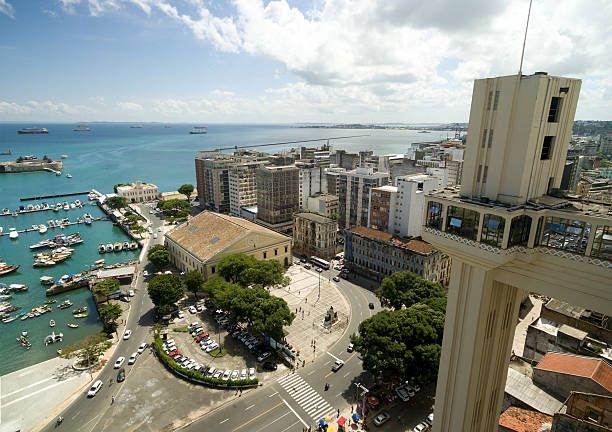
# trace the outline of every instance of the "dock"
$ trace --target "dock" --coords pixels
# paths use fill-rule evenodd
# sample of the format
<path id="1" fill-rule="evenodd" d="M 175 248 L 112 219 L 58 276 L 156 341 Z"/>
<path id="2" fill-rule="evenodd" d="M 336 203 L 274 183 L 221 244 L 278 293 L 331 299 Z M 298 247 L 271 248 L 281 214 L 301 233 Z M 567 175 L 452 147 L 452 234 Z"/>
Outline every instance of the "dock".
<path id="1" fill-rule="evenodd" d="M 90 278 L 85 279 L 74 282 L 69 282 L 62 284 L 56 284 L 52 286 L 46 290 L 46 296 L 50 296 L 77 289 L 84 287 L 90 287 Z"/>
<path id="2" fill-rule="evenodd" d="M 21 230 L 17 230 L 18 234 L 29 232 L 38 232 L 38 229 L 30 228 L 29 228 Z M 73 225 L 84 224 L 85 222 L 76 221 L 74 222 L 69 222 L 65 224 L 61 224 L 65 227 L 71 226 Z M 99 221 L 103 219 L 104 218 L 100 217 L 98 218 L 91 218 L 92 222 L 95 221 Z M 2 232 L 4 233 L 0 233 L 0 237 L 9 235 L 9 232 Z M 51 227 L 47 226 L 47 230 L 58 228 L 62 228 L 59 226 Z"/>
<path id="3" fill-rule="evenodd" d="M 54 208 L 49 206 L 49 207 L 37 209 L 27 209 L 15 211 L 16 215 L 32 213 L 54 210 Z M 10 213 L 0 213 L 0 217 L 3 216 L 12 216 L 12 212 L 8 212 Z M 76 210 L 71 208 L 70 208 L 70 210 Z"/>
<path id="4" fill-rule="evenodd" d="M 89 194 L 90 191 L 86 191 L 84 192 L 77 192 L 58 194 L 49 195 L 32 197 L 28 197 L 20 198 L 20 201 L 41 200 L 40 199 L 56 198 L 70 196 L 85 195 Z"/>

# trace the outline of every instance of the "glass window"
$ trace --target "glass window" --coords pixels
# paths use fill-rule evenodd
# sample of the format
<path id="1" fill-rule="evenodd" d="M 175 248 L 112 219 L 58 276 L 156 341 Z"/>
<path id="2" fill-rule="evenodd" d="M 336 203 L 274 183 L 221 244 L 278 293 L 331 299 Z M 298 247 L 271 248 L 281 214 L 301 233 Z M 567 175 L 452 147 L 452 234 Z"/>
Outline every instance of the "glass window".
<path id="1" fill-rule="evenodd" d="M 505 221 L 502 217 L 495 215 L 489 214 L 485 214 L 483 221 L 483 225 L 480 242 L 488 244 L 498 247 L 502 247 L 503 236 L 505 225 Z"/>
<path id="2" fill-rule="evenodd" d="M 500 91 L 496 91 L 495 94 L 495 96 L 493 110 L 497 110 L 499 102 L 500 95 Z"/>
<path id="3" fill-rule="evenodd" d="M 593 245 L 591 252 L 591 257 L 596 257 L 601 259 L 612 260 L 612 226 L 598 226 L 595 235 Z"/>
<path id="4" fill-rule="evenodd" d="M 426 217 L 426 226 L 440 230 L 442 229 L 442 204 L 431 200 L 428 204 L 428 209 Z"/>
<path id="5" fill-rule="evenodd" d="M 447 232 L 461 236 L 469 239 L 476 240 L 478 229 L 479 220 L 480 216 L 478 212 L 460 207 L 450 206 L 448 208 L 446 231 Z"/>
<path id="6" fill-rule="evenodd" d="M 540 244 L 544 246 L 566 250 L 582 254 L 585 253 L 587 241 L 590 230 L 590 224 L 583 221 L 552 217 L 546 217 L 544 224 L 543 231 Z"/>
<path id="7" fill-rule="evenodd" d="M 518 216 L 512 219 L 508 244 L 508 247 L 514 246 L 516 245 L 527 246 L 531 224 L 531 217 L 524 215 Z"/>
<path id="8" fill-rule="evenodd" d="M 561 109 L 561 106 L 562 98 L 558 97 L 552 97 L 550 107 L 548 118 L 548 122 L 557 123 L 558 121 L 559 113 Z"/>
<path id="9" fill-rule="evenodd" d="M 486 144 L 487 140 L 487 129 L 484 129 L 482 137 L 482 141 L 481 147 L 484 148 Z"/>

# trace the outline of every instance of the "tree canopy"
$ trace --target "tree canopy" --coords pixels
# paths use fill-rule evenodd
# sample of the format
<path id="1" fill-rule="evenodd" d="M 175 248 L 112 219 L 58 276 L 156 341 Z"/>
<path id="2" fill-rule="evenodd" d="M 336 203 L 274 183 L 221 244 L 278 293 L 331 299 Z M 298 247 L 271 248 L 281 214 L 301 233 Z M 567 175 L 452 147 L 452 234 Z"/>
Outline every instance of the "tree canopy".
<path id="1" fill-rule="evenodd" d="M 120 284 L 118 280 L 112 278 L 108 278 L 101 281 L 94 285 L 93 290 L 94 294 L 105 297 L 107 302 L 109 295 L 115 292 L 120 289 Z"/>
<path id="2" fill-rule="evenodd" d="M 171 199 L 166 201 L 159 201 L 157 205 L 162 211 L 166 216 L 173 217 L 187 217 L 190 213 L 190 204 L 184 200 L 178 199 Z"/>
<path id="3" fill-rule="evenodd" d="M 98 319 L 104 324 L 105 331 L 112 334 L 116 329 L 116 322 L 117 318 L 121 315 L 122 311 L 119 305 L 115 304 L 108 304 L 103 307 L 99 308 L 99 315 Z"/>
<path id="4" fill-rule="evenodd" d="M 162 245 L 153 245 L 147 253 L 147 257 L 156 267 L 156 268 L 160 269 L 169 264 L 170 260 L 169 254 L 166 248 Z"/>
<path id="5" fill-rule="evenodd" d="M 284 340 L 283 326 L 291 324 L 295 316 L 290 310 L 285 300 L 272 296 L 267 290 L 260 286 L 256 286 L 252 288 L 247 288 L 225 281 L 221 276 L 206 282 L 205 288 L 214 300 L 217 306 L 229 312 L 232 322 L 248 324 L 255 334 L 262 335 L 266 334 L 278 341 Z"/>
<path id="6" fill-rule="evenodd" d="M 251 256 L 239 253 L 235 254 L 229 255 L 220 260 L 217 266 L 218 274 L 227 281 L 234 283 L 239 283 L 241 274 L 254 266 L 257 261 Z"/>
<path id="7" fill-rule="evenodd" d="M 178 190 L 179 193 L 185 195 L 188 202 L 190 199 L 190 197 L 194 190 L 194 186 L 190 184 L 183 184 Z"/>
<path id="8" fill-rule="evenodd" d="M 109 207 L 113 209 L 120 209 L 126 207 L 127 203 L 125 198 L 119 196 L 115 196 L 107 199 L 106 202 Z"/>
<path id="9" fill-rule="evenodd" d="M 174 304 L 184 296 L 185 292 L 184 286 L 179 276 L 172 274 L 155 275 L 150 281 L 148 285 L 148 293 L 153 303 L 160 308 Z"/>
<path id="10" fill-rule="evenodd" d="M 278 260 L 257 260 L 250 256 L 243 254 L 234 254 L 223 258 L 218 265 L 218 272 L 226 281 L 239 284 L 244 287 L 251 286 L 260 286 L 265 288 L 277 285 L 286 286 L 289 284 L 289 278 L 285 276 L 286 269 Z"/>
<path id="11" fill-rule="evenodd" d="M 197 292 L 202 290 L 202 286 L 204 282 L 202 275 L 198 271 L 194 270 L 185 274 L 185 278 L 184 280 L 187 290 L 193 293 L 197 300 Z"/>
<path id="12" fill-rule="evenodd" d="M 77 354 L 81 357 L 82 360 L 81 365 L 85 366 L 89 366 L 97 362 L 99 356 L 105 349 L 104 343 L 107 342 L 107 337 L 104 333 L 88 335 L 85 339 L 80 340 L 69 346 L 63 349 L 62 357 L 66 358 L 70 358 Z"/>
<path id="13" fill-rule="evenodd" d="M 446 291 L 439 284 L 431 282 L 416 275 L 408 271 L 394 273 L 388 277 L 384 278 L 381 284 L 375 293 L 380 300 L 382 304 L 390 306 L 397 310 L 402 308 L 402 306 L 409 307 L 416 303 L 422 302 L 426 299 L 433 298 L 446 298 Z"/>
<path id="14" fill-rule="evenodd" d="M 444 314 L 435 310 L 424 304 L 416 304 L 406 309 L 392 311 L 386 310 L 378 313 L 372 317 L 365 320 L 359 325 L 359 335 L 351 337 L 355 348 L 362 356 L 364 369 L 368 370 L 376 376 L 381 375 L 384 382 L 388 382 L 408 380 L 421 384 L 435 380 L 437 375 L 441 350 L 442 336 L 444 328 Z"/>

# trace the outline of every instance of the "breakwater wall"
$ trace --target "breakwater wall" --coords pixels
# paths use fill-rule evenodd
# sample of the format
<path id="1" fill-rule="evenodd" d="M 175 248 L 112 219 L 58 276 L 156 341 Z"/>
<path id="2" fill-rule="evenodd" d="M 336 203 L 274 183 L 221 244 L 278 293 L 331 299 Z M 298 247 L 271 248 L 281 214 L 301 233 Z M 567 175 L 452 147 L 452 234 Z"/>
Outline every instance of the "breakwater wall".
<path id="1" fill-rule="evenodd" d="M 56 161 L 44 162 L 41 160 L 34 161 L 27 161 L 17 162 L 13 161 L 5 162 L 0 163 L 0 173 L 17 173 L 32 172 L 43 171 L 49 169 L 60 171 L 63 169 L 63 165 L 61 161 Z"/>

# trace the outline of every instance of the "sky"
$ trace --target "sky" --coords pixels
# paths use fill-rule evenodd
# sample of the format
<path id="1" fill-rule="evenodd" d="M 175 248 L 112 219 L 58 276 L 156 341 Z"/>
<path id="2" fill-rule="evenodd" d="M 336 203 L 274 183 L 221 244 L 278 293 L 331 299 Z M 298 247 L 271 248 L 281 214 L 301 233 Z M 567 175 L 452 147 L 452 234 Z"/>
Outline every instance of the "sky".
<path id="1" fill-rule="evenodd" d="M 90 121 L 282 123 L 308 122 L 323 123 L 389 123 L 468 122 L 473 79 L 518 73 L 529 0 L 227 0 L 0 0 L 0 121 L 44 121 L 73 122 Z M 608 0 L 533 0 L 523 70 L 526 75 L 537 71 L 583 79 L 576 120 L 612 120 L 612 30 L 612 3 Z"/>

